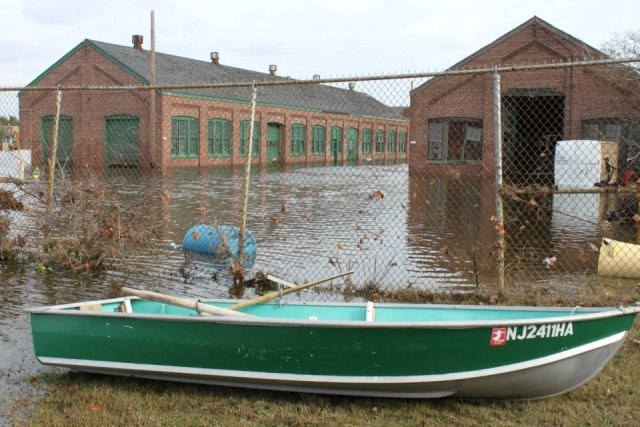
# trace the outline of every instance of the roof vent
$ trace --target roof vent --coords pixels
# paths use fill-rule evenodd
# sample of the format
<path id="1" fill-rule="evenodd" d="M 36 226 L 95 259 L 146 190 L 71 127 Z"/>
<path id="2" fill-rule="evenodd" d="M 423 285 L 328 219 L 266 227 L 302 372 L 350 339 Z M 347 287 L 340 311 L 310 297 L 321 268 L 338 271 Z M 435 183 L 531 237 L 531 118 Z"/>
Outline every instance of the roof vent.
<path id="1" fill-rule="evenodd" d="M 313 74 L 313 80 L 320 80 L 320 76 L 321 77 L 319 74 L 315 74 L 314 76 Z"/>
<path id="2" fill-rule="evenodd" d="M 349 90 L 353 91 L 355 90 L 355 86 L 356 86 L 355 82 L 349 82 L 348 86 L 349 88 Z"/>
<path id="3" fill-rule="evenodd" d="M 269 68 L 269 73 L 273 76 L 275 76 L 277 71 L 277 65 L 273 64 L 270 64 L 268 70 Z"/>
<path id="4" fill-rule="evenodd" d="M 219 52 L 211 52 L 210 55 L 211 60 L 214 65 L 219 65 L 220 63 L 220 56 Z"/>
<path id="5" fill-rule="evenodd" d="M 143 50 L 142 46 L 143 42 L 143 36 L 141 35 L 133 35 L 132 38 L 133 47 L 138 50 Z"/>

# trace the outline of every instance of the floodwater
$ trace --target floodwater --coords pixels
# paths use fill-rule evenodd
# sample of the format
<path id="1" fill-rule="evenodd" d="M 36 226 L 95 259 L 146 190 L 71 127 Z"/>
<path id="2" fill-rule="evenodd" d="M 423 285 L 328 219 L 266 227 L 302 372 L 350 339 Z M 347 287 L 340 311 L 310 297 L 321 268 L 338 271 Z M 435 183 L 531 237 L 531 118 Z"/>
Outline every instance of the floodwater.
<path id="1" fill-rule="evenodd" d="M 256 237 L 257 255 L 254 271 L 263 271 L 292 282 L 301 283 L 353 269 L 352 284 L 357 287 L 368 284 L 391 290 L 418 288 L 433 290 L 468 289 L 494 283 L 496 227 L 491 218 L 495 211 L 493 181 L 474 178 L 412 176 L 405 164 L 320 167 L 253 168 L 246 225 Z M 207 297 L 229 297 L 229 282 L 221 279 L 226 273 L 203 263 L 186 262 L 180 247 L 185 231 L 197 223 L 239 225 L 242 200 L 243 168 L 219 168 L 207 170 L 173 170 L 165 177 L 154 209 L 166 225 L 159 240 L 162 252 L 132 254 L 129 264 L 134 267 L 126 274 L 110 272 L 95 275 L 39 274 L 32 265 L 0 264 L 0 424 L 5 423 L 12 400 L 29 396 L 32 392 L 26 380 L 30 375 L 47 370 L 36 362 L 32 351 L 28 316 L 22 311 L 27 307 L 118 296 L 121 286 L 144 288 L 184 296 Z M 624 241 L 635 241 L 635 227 L 615 226 L 605 231 L 601 226 L 602 216 L 618 202 L 601 195 L 555 195 L 532 202 L 514 197 L 505 201 L 508 275 L 510 279 L 547 284 L 554 281 L 579 286 L 595 277 L 597 255 L 594 251 L 604 234 Z M 145 177 L 127 169 L 110 172 L 121 193 L 133 197 L 146 185 Z M 345 300 L 344 284 L 325 292 L 308 291 L 302 298 L 321 300 Z M 553 256 L 558 260 L 554 269 L 548 269 L 543 260 Z M 249 288 L 244 296 L 252 296 Z"/>

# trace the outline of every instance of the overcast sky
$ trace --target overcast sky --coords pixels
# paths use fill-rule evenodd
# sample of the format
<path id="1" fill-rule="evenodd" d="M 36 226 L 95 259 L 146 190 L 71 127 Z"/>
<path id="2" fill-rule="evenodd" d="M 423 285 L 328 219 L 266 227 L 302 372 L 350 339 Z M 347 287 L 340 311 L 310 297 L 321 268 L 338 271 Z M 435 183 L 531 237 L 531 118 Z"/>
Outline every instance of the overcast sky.
<path id="1" fill-rule="evenodd" d="M 145 48 L 150 48 L 150 11 L 155 10 L 156 51 L 208 61 L 210 51 L 219 51 L 223 64 L 266 72 L 269 64 L 277 64 L 279 75 L 310 79 L 316 73 L 324 78 L 442 70 L 450 66 L 536 15 L 558 28 L 598 49 L 616 33 L 640 29 L 638 0 L 599 1 L 583 0 L 518 1 L 392 0 L 183 0 L 118 0 L 106 1 L 44 0 L 3 0 L 1 4 L 2 28 L 0 50 L 1 87 L 25 86 L 83 40 L 90 39 L 130 46 L 132 34 L 143 34 Z"/>

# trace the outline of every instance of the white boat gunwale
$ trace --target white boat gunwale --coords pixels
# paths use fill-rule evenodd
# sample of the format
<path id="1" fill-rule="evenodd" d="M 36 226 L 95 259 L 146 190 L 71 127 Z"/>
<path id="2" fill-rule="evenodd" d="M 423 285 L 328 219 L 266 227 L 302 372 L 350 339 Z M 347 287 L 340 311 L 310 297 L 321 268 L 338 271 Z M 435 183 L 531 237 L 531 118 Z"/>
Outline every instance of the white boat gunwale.
<path id="1" fill-rule="evenodd" d="M 151 320 L 168 320 L 184 322 L 203 322 L 273 326 L 338 327 L 379 328 L 401 328 L 448 329 L 503 327 L 588 321 L 640 313 L 640 306 L 618 307 L 575 307 L 571 313 L 561 316 L 508 319 L 443 321 L 380 321 L 352 320 L 297 319 L 269 317 L 201 316 L 190 316 L 170 314 L 78 311 L 68 310 L 85 305 L 89 305 L 122 303 L 126 300 L 140 299 L 136 297 L 120 297 L 117 298 L 29 308 L 24 309 L 27 313 L 73 316 L 118 317 Z M 538 312 L 568 310 L 568 307 L 491 306 L 424 304 L 376 303 L 375 307 L 398 308 L 477 310 L 514 311 L 522 310 Z M 366 311 L 366 303 L 321 303 L 298 301 L 292 301 L 291 305 L 333 306 L 360 307 Z M 229 299 L 206 299 L 202 303 L 230 303 Z M 270 302 L 263 305 L 281 305 L 277 302 Z"/>

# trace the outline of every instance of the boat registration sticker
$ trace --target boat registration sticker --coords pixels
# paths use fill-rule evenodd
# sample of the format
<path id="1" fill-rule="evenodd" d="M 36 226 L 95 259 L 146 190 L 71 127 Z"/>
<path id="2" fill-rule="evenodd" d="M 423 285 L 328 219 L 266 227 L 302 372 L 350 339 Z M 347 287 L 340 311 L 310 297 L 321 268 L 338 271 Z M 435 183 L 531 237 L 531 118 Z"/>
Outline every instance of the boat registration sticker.
<path id="1" fill-rule="evenodd" d="M 508 341 L 526 340 L 544 338 L 554 338 L 570 336 L 574 334 L 572 321 L 564 323 L 549 324 L 537 325 L 529 325 L 517 327 L 498 327 L 492 329 L 490 344 L 492 346 L 501 346 L 506 345 Z"/>
<path id="2" fill-rule="evenodd" d="M 501 328 L 493 328 L 492 331 L 490 345 L 493 346 L 501 346 L 506 345 L 507 337 L 507 328 L 503 327 Z"/>

